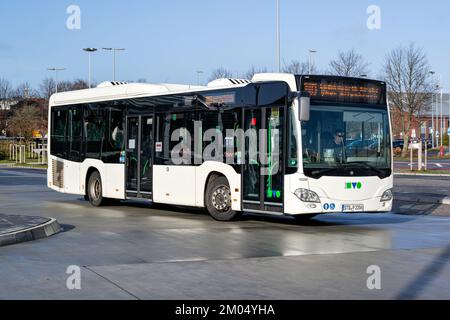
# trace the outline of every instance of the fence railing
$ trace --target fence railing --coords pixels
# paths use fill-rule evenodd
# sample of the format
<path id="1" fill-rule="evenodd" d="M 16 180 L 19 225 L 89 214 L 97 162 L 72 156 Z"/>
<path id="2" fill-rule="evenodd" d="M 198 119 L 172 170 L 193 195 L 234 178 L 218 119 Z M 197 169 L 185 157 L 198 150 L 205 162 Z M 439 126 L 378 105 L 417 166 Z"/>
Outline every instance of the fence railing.
<path id="1" fill-rule="evenodd" d="M 14 162 L 18 164 L 31 164 L 42 165 L 47 163 L 48 154 L 47 153 L 47 144 L 45 140 L 37 140 L 25 143 L 25 142 L 18 139 L 12 139 L 0 141 L 0 152 L 3 152 L 4 156 L 4 160 Z"/>
<path id="2" fill-rule="evenodd" d="M 18 163 L 23 164 L 29 162 L 34 162 L 37 164 L 47 164 L 47 144 L 30 143 L 26 145 L 18 144 L 9 144 L 9 159 Z"/>

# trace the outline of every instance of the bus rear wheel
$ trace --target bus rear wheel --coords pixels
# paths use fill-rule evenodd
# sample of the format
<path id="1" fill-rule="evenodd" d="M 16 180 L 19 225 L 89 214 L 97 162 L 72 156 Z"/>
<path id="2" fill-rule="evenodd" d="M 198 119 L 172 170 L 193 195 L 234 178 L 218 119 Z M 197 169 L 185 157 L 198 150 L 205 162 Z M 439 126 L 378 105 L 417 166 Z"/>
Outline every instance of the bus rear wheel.
<path id="1" fill-rule="evenodd" d="M 104 203 L 104 199 L 102 195 L 103 194 L 102 189 L 102 181 L 99 172 L 95 171 L 90 175 L 88 183 L 87 191 L 87 195 L 90 202 L 92 206 L 98 207 L 102 205 Z"/>
<path id="2" fill-rule="evenodd" d="M 231 193 L 230 189 L 229 184 L 226 178 L 222 176 L 218 176 L 210 179 L 206 191 L 206 207 L 209 213 L 215 220 L 222 221 L 230 221 L 235 219 L 239 216 L 238 212 L 232 210 L 232 202 Z"/>

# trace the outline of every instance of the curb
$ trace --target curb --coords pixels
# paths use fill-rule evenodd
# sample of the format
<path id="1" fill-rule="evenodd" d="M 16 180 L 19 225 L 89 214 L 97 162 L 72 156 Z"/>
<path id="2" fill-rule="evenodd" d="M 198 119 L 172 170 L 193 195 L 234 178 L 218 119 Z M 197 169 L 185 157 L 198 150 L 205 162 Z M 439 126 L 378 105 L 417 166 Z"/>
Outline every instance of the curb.
<path id="1" fill-rule="evenodd" d="M 20 166 L 10 165 L 0 164 L 0 169 L 23 169 L 38 170 L 47 171 L 47 168 L 38 168 L 34 167 Z"/>
<path id="2" fill-rule="evenodd" d="M 57 220 L 52 218 L 48 222 L 34 227 L 17 231 L 7 234 L 0 235 L 0 247 L 29 241 L 37 240 L 49 237 L 58 233 L 62 230 Z"/>
<path id="3" fill-rule="evenodd" d="M 408 197 L 396 196 L 394 194 L 394 200 L 401 201 L 411 202 L 415 203 L 434 204 L 450 205 L 450 198 L 448 197 L 446 197 L 442 199 L 428 199 L 412 198 Z"/>
<path id="4" fill-rule="evenodd" d="M 416 173 L 395 173 L 394 171 L 394 176 L 418 176 L 435 177 L 450 177 L 450 173 L 448 174 L 434 174 Z"/>

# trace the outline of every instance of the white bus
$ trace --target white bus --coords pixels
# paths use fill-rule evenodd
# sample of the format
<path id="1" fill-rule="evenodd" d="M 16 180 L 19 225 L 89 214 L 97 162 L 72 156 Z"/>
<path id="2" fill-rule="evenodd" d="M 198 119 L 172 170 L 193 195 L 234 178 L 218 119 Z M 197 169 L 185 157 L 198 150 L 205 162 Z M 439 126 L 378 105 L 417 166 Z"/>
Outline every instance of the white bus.
<path id="1" fill-rule="evenodd" d="M 144 199 L 156 203 L 206 208 L 213 218 L 222 221 L 232 220 L 244 212 L 309 218 L 318 214 L 348 212 L 387 212 L 392 209 L 393 167 L 390 119 L 385 82 L 373 80 L 330 76 L 279 74 L 255 74 L 253 81 L 234 79 L 219 79 L 204 86 L 192 86 L 165 84 L 104 83 L 93 89 L 54 94 L 50 99 L 49 118 L 50 141 L 49 146 L 48 186 L 59 192 L 84 196 L 94 206 L 99 206 L 111 199 Z"/>

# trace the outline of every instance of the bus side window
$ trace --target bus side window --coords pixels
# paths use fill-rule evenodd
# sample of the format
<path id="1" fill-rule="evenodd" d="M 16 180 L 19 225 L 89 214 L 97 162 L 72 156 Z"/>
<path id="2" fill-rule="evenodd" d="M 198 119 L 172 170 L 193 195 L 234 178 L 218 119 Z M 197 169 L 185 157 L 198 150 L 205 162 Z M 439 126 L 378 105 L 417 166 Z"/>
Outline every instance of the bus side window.
<path id="1" fill-rule="evenodd" d="M 103 149 L 102 147 L 105 142 L 106 120 L 106 111 L 95 104 L 90 104 L 86 106 L 84 122 L 86 142 L 86 158 L 96 159 L 100 159 L 101 153 Z"/>
<path id="2" fill-rule="evenodd" d="M 64 159 L 66 158 L 66 153 L 67 149 L 66 142 L 67 114 L 67 110 L 62 108 L 53 109 L 51 113 L 52 119 L 51 145 L 51 155 Z"/>
<path id="3" fill-rule="evenodd" d="M 189 164 L 193 164 L 193 151 L 194 117 L 194 112 L 188 112 L 184 113 L 162 114 L 156 116 L 155 143 L 158 144 L 158 148 L 155 148 L 155 164 L 166 165 L 173 165 L 172 157 L 171 153 L 176 146 L 183 142 L 187 144 L 187 148 L 183 149 L 184 154 L 180 153 L 179 157 L 187 157 Z M 178 141 L 172 141 L 172 136 L 177 129 L 181 136 Z"/>
<path id="4" fill-rule="evenodd" d="M 216 134 L 216 131 L 222 132 L 221 124 L 219 122 L 220 114 L 216 111 L 202 111 L 199 115 L 199 119 L 202 125 L 202 130 L 201 134 L 203 138 L 202 140 L 203 142 L 199 149 L 201 153 L 202 157 L 202 161 L 214 161 L 219 155 L 214 152 L 217 150 L 212 150 L 211 154 L 205 154 L 205 150 L 210 144 L 214 143 L 215 138 Z M 208 133 L 210 137 L 210 141 L 204 141 L 205 133 Z M 206 158 L 203 157 L 206 156 Z"/>
<path id="5" fill-rule="evenodd" d="M 76 162 L 80 162 L 82 160 L 81 157 L 82 147 L 81 149 L 82 135 L 83 109 L 79 106 L 75 106 L 69 110 L 68 123 L 68 135 L 67 139 L 68 147 L 68 160 Z"/>
<path id="6" fill-rule="evenodd" d="M 120 163 L 120 157 L 121 153 L 124 149 L 124 126 L 123 119 L 124 121 L 123 110 L 119 107 L 109 107 L 107 113 L 107 131 L 105 135 L 105 141 L 103 145 L 103 149 L 102 156 L 103 162 L 108 163 Z"/>

